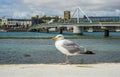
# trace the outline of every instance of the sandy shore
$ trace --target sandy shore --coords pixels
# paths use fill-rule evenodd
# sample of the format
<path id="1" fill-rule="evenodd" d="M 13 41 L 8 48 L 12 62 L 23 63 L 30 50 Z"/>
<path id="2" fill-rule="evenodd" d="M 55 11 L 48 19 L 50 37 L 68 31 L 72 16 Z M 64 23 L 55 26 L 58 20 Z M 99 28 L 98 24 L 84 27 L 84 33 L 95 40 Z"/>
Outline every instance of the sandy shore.
<path id="1" fill-rule="evenodd" d="M 102 64 L 72 64 L 68 65 L 58 64 L 20 64 L 4 65 L 0 65 L 0 77 L 120 77 L 120 63 L 106 63 Z"/>

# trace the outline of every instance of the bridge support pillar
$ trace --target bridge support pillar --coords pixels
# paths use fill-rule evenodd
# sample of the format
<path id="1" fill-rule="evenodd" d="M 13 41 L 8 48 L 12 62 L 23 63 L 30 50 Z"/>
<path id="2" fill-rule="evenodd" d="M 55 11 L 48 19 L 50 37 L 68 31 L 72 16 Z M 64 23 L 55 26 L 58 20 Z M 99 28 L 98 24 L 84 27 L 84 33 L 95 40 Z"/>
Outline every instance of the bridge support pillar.
<path id="1" fill-rule="evenodd" d="M 109 37 L 109 30 L 104 30 L 104 37 Z"/>
<path id="2" fill-rule="evenodd" d="M 73 26 L 73 33 L 77 35 L 83 35 L 83 27 L 81 26 Z"/>
<path id="3" fill-rule="evenodd" d="M 49 33 L 49 28 L 46 28 L 46 32 Z"/>
<path id="4" fill-rule="evenodd" d="M 63 28 L 60 28 L 59 30 L 59 34 L 62 34 L 63 32 Z"/>
<path id="5" fill-rule="evenodd" d="M 55 27 L 55 31 L 57 32 L 57 27 Z"/>

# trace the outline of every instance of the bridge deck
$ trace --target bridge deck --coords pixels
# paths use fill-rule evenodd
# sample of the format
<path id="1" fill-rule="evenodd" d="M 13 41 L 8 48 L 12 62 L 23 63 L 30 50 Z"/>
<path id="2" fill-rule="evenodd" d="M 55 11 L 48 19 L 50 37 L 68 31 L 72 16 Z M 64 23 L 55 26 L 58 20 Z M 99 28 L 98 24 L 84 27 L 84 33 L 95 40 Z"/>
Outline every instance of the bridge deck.
<path id="1" fill-rule="evenodd" d="M 31 27 L 30 29 L 37 29 L 43 27 L 64 27 L 62 26 L 67 27 L 80 26 L 106 26 L 104 27 L 109 26 L 119 26 L 120 28 L 120 22 L 96 22 L 90 23 L 86 22 L 88 23 L 53 23 L 49 24 L 45 23 L 44 24 L 40 24 L 36 26 Z"/>
<path id="2" fill-rule="evenodd" d="M 68 27 L 72 26 L 70 27 L 75 26 L 120 26 L 120 22 L 96 22 L 92 23 L 58 23 L 59 26 L 70 26 Z"/>

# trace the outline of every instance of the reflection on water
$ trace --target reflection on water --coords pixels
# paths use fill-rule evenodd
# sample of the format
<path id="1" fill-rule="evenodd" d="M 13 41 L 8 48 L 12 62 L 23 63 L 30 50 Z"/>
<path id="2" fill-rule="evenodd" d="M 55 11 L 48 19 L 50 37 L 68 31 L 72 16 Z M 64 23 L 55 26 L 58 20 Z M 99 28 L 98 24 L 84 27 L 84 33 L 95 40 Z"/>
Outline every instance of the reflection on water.
<path id="1" fill-rule="evenodd" d="M 54 45 L 54 41 L 50 40 L 36 39 L 1 39 L 0 42 L 0 64 L 14 64 L 31 63 L 61 63 L 65 61 L 65 55 L 64 55 L 56 49 Z M 89 50 L 91 50 L 97 54 L 93 55 L 82 55 L 71 57 L 71 59 L 70 59 L 72 63 L 92 63 L 115 62 L 120 62 L 120 39 L 70 39 L 73 41 L 79 44 L 84 46 L 85 47 Z"/>

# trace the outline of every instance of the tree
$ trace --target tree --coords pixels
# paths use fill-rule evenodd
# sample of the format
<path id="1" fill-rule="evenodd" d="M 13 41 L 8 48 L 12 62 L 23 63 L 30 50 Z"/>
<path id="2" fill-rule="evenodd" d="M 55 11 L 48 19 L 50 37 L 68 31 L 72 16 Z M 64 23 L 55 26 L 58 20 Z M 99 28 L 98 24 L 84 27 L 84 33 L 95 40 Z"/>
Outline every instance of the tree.
<path id="1" fill-rule="evenodd" d="M 44 20 L 48 20 L 55 19 L 53 20 L 57 21 L 59 20 L 59 16 L 55 16 L 53 17 L 44 15 L 44 17 L 43 15 L 40 19 L 44 21 Z"/>

